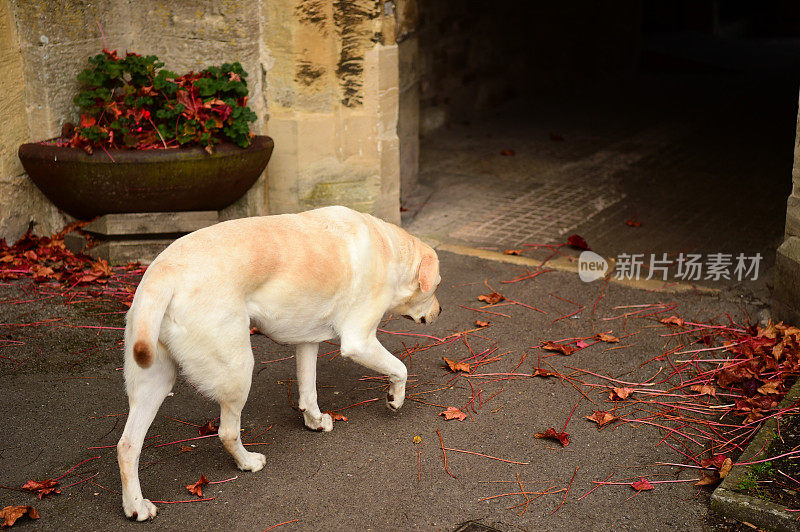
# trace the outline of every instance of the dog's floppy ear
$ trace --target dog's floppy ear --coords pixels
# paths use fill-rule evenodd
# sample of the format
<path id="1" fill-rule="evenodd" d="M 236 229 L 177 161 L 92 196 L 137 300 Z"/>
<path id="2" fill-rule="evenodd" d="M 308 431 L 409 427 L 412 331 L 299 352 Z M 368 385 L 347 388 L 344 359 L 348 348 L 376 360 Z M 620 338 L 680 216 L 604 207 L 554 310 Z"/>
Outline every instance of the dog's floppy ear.
<path id="1" fill-rule="evenodd" d="M 419 279 L 420 287 L 423 292 L 429 292 L 433 290 L 439 276 L 439 261 L 435 255 L 424 255 L 421 261 L 419 269 Z"/>

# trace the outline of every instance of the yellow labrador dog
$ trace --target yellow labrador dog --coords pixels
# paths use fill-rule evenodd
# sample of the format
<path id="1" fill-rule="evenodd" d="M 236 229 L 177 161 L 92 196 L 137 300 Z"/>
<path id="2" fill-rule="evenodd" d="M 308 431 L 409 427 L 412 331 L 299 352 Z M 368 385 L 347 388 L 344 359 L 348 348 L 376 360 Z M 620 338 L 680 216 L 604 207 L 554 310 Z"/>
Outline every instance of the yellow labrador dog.
<path id="1" fill-rule="evenodd" d="M 342 355 L 391 378 L 386 404 L 395 411 L 404 403 L 407 367 L 382 346 L 376 337 L 376 329 L 386 310 L 406 316 L 419 323 L 432 323 L 442 310 L 434 293 L 440 281 L 438 257 L 433 249 L 399 227 L 343 207 L 326 207 L 305 213 L 236 219 L 199 230 L 175 241 L 154 260 L 141 281 L 126 320 L 124 370 L 130 411 L 118 448 L 124 514 L 142 521 L 156 516 L 156 507 L 142 496 L 138 475 L 138 462 L 145 435 L 161 403 L 174 384 L 178 366 L 205 396 L 214 398 L 221 406 L 219 437 L 241 470 L 259 471 L 266 463 L 265 455 L 245 450 L 240 439 L 240 415 L 249 393 L 254 362 L 249 333 L 251 322 L 276 342 L 295 344 L 299 403 L 307 428 L 329 432 L 333 425 L 331 417 L 318 409 L 316 386 L 316 363 L 319 342 L 340 337 Z"/>

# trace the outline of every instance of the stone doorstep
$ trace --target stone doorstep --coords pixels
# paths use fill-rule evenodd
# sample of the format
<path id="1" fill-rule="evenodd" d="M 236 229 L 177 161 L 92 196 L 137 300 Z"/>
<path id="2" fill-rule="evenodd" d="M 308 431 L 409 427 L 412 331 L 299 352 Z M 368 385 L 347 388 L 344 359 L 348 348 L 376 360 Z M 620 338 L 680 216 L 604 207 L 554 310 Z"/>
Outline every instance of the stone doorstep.
<path id="1" fill-rule="evenodd" d="M 711 506 L 712 510 L 727 517 L 752 524 L 760 529 L 775 531 L 800 531 L 800 512 L 787 512 L 785 508 L 777 504 L 737 492 L 734 488 L 747 474 L 750 470 L 750 466 L 734 466 L 730 472 L 713 493 L 711 497 Z M 772 441 L 777 429 L 777 421 L 772 417 L 765 423 L 739 458 L 740 461 L 748 461 L 760 452 L 767 442 Z M 800 400 L 800 378 L 789 391 L 779 406 L 781 410 Z"/>
<path id="2" fill-rule="evenodd" d="M 87 250 L 88 239 L 80 232 L 72 232 L 65 235 L 64 244 L 70 251 L 85 253 L 95 258 L 103 258 L 113 265 L 125 265 L 131 262 L 138 262 L 148 264 L 173 241 L 183 235 L 219 222 L 219 213 L 215 211 L 194 211 L 186 212 L 110 214 L 99 217 L 85 226 L 82 231 L 88 232 L 96 244 Z"/>
<path id="3" fill-rule="evenodd" d="M 110 214 L 99 217 L 85 226 L 83 230 L 94 234 L 110 236 L 171 234 L 184 234 L 215 224 L 219 222 L 219 213 L 215 211 L 190 211 L 188 212 L 131 213 L 123 214 Z"/>

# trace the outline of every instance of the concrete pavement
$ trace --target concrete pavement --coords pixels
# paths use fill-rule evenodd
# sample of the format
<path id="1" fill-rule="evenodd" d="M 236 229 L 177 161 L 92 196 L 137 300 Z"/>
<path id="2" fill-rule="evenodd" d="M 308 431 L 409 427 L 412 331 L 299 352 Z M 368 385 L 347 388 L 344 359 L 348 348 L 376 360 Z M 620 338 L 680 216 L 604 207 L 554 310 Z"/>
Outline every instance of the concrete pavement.
<path id="1" fill-rule="evenodd" d="M 19 521 L 18 529 L 57 529 L 262 530 L 283 522 L 277 530 L 448 530 L 473 519 L 501 530 L 695 530 L 722 525 L 708 514 L 708 488 L 695 488 L 689 483 L 660 484 L 655 490 L 637 494 L 627 486 L 603 486 L 582 500 L 576 500 L 613 472 L 616 480 L 660 473 L 664 479 L 694 478 L 696 474 L 646 466 L 657 461 L 680 461 L 681 455 L 658 443 L 663 435 L 655 428 L 627 425 L 600 431 L 583 416 L 608 407 L 608 392 L 587 394 L 598 406 L 582 399 L 566 429 L 572 439 L 567 447 L 533 436 L 551 426 L 560 429 L 582 394 L 562 380 L 534 378 L 475 383 L 485 404 L 463 422 L 438 416 L 445 405 L 463 408 L 474 392 L 461 376 L 448 388 L 453 375 L 444 368 L 442 356 L 457 360 L 472 356 L 463 340 L 413 353 L 405 362 L 410 368 L 409 399 L 399 413 L 387 411 L 382 399 L 342 409 L 383 395 L 381 382 L 364 369 L 331 354 L 320 358 L 318 384 L 321 409 L 339 411 L 349 419 L 337 422 L 332 433 L 319 434 L 304 430 L 300 415 L 291 408 L 286 385 L 295 399 L 293 350 L 254 335 L 256 366 L 252 390 L 243 414 L 244 439 L 269 457 L 265 469 L 256 473 L 240 473 L 215 437 L 146 449 L 140 462 L 144 495 L 154 500 L 176 501 L 194 498 L 183 488 L 204 474 L 210 481 L 237 479 L 207 486 L 204 495 L 215 500 L 181 504 L 158 504 L 159 516 L 150 524 L 128 523 L 121 511 L 115 449 L 86 449 L 114 445 L 121 431 L 127 406 L 123 390 L 119 329 L 70 328 L 64 325 L 122 326 L 118 306 L 83 303 L 65 307 L 61 298 L 13 305 L 21 299 L 35 299 L 24 281 L 0 287 L 2 348 L 0 411 L 5 412 L 0 447 L 0 485 L 15 487 L 30 479 L 57 478 L 79 461 L 98 456 L 61 481 L 63 486 L 97 475 L 41 502 L 32 495 L 8 489 L 0 490 L 0 505 L 32 504 L 42 517 L 34 523 Z M 549 272 L 527 281 L 501 285 L 524 271 L 520 266 L 442 252 L 440 298 L 445 310 L 438 322 L 428 328 L 401 319 L 388 322 L 384 329 L 443 337 L 475 327 L 476 318 L 491 321 L 491 326 L 466 337 L 475 353 L 496 346 L 501 359 L 481 367 L 481 371 L 531 373 L 536 366 L 540 341 L 589 336 L 602 331 L 626 337 L 621 344 L 596 344 L 569 357 L 555 355 L 546 359 L 558 372 L 569 372 L 568 365 L 638 383 L 658 371 L 659 364 L 639 365 L 663 352 L 667 328 L 653 319 L 606 320 L 627 312 L 617 307 L 658 303 L 678 304 L 672 312 L 698 320 L 716 319 L 728 312 L 738 321 L 745 312 L 755 317 L 765 303 L 729 293 L 713 296 L 696 293 L 671 294 L 608 284 L 594 314 L 590 310 L 600 294 L 602 283 L 584 284 L 573 272 Z M 180 378 L 172 396 L 167 398 L 149 432 L 155 443 L 197 437 L 197 426 L 218 415 L 218 409 Z M 484 282 L 510 299 L 543 309 L 544 314 L 516 304 L 489 309 L 510 316 L 484 315 L 459 306 L 478 306 L 477 296 L 489 292 Z M 521 495 L 482 499 L 518 491 L 517 474 L 528 491 L 571 489 L 535 499 L 521 516 Z M 381 333 L 380 340 L 395 354 L 427 338 Z M 515 464 L 448 450 L 447 465 L 454 479 L 445 472 L 437 429 L 445 446 L 529 464 Z M 552 322 L 576 308 L 559 297 L 588 307 L 573 317 Z M 64 321 L 22 326 L 59 317 Z"/>

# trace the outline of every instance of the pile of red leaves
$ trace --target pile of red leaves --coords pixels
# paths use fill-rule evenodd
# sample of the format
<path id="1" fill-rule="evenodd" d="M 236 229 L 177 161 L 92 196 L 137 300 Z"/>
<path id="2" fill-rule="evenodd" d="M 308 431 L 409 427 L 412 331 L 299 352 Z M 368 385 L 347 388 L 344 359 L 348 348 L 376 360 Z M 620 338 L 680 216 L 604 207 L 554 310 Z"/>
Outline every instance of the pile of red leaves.
<path id="1" fill-rule="evenodd" d="M 787 380 L 800 374 L 800 328 L 770 322 L 767 327 L 753 326 L 742 332 L 734 330 L 727 331 L 729 338 L 724 345 L 726 350 L 735 356 L 720 366 L 714 373 L 714 380 L 719 387 L 729 389 L 742 395 L 735 400 L 736 413 L 746 416 L 747 423 L 761 419 L 776 408 L 780 400 L 788 390 L 789 384 Z"/>
<path id="2" fill-rule="evenodd" d="M 65 247 L 62 232 L 50 237 L 42 237 L 34 235 L 29 232 L 16 242 L 13 246 L 9 246 L 4 239 L 0 240 L 0 280 L 9 280 L 30 277 L 36 282 L 53 280 L 71 285 L 94 282 L 105 283 L 112 273 L 107 261 L 101 259 L 95 260 L 85 254 L 74 254 Z"/>
<path id="3" fill-rule="evenodd" d="M 4 239 L 0 239 L 0 281 L 29 279 L 36 284 L 57 283 L 63 288 L 62 292 L 75 294 L 78 286 L 85 287 L 84 291 L 91 297 L 98 297 L 102 294 L 110 296 L 129 307 L 137 284 L 125 278 L 142 274 L 146 269 L 136 262 L 123 267 L 111 267 L 106 260 L 93 258 L 82 253 L 74 253 L 67 249 L 64 243 L 64 235 L 78 227 L 83 222 L 78 222 L 49 237 L 35 235 L 29 232 L 12 245 L 8 245 Z"/>

